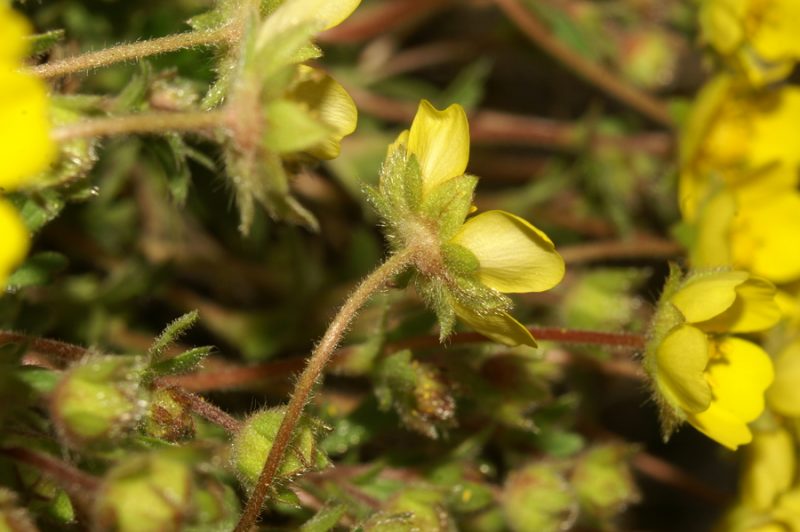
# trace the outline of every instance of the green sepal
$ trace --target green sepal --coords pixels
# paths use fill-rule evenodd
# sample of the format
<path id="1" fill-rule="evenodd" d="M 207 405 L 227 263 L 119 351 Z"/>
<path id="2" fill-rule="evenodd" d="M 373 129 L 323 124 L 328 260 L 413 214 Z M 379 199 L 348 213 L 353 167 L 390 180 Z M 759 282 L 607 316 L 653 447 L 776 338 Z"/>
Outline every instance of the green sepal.
<path id="1" fill-rule="evenodd" d="M 331 132 L 327 126 L 314 118 L 304 105 L 285 99 L 277 99 L 266 104 L 264 110 L 266 125 L 266 130 L 263 138 L 264 148 L 282 154 L 298 152 L 308 149 L 325 140 Z"/>
<path id="2" fill-rule="evenodd" d="M 439 336 L 442 341 L 452 333 L 456 322 L 456 314 L 451 302 L 452 296 L 444 282 L 438 279 L 429 279 L 417 273 L 414 280 L 416 290 L 427 306 L 433 310 L 437 317 L 440 328 L 440 332 Z"/>
<path id="3" fill-rule="evenodd" d="M 84 178 L 95 165 L 98 159 L 97 150 L 98 142 L 97 138 L 73 138 L 59 144 L 59 155 L 55 164 L 39 175 L 35 181 L 36 189 L 44 189 L 72 182 Z M 67 98 L 53 98 L 50 113 L 52 123 L 56 126 L 69 125 L 85 119 L 84 112 L 74 110 L 74 100 Z"/>
<path id="4" fill-rule="evenodd" d="M 421 214 L 438 225 L 440 238 L 443 242 L 451 239 L 462 225 L 472 206 L 474 191 L 478 181 L 477 177 L 465 174 L 440 183 L 426 194 L 420 209 Z"/>
<path id="5" fill-rule="evenodd" d="M 153 77 L 153 69 L 151 65 L 148 61 L 140 61 L 138 64 L 138 71 L 131 79 L 114 100 L 109 110 L 112 113 L 128 113 L 143 110 L 148 104 L 147 100 L 150 87 Z"/>
<path id="6" fill-rule="evenodd" d="M 379 188 L 380 192 L 391 208 L 392 216 L 400 217 L 418 211 L 422 202 L 422 177 L 418 162 L 413 155 L 407 156 L 404 146 L 400 146 L 390 152 L 383 164 L 380 171 Z M 388 219 L 389 223 L 402 223 L 403 219 Z"/>
<path id="7" fill-rule="evenodd" d="M 476 256 L 470 250 L 459 244 L 450 242 L 446 242 L 441 245 L 441 252 L 448 271 L 457 276 L 474 276 L 478 271 L 480 267 L 480 263 Z"/>
<path id="8" fill-rule="evenodd" d="M 252 56 L 252 60 L 244 64 L 245 71 L 256 73 L 259 80 L 263 83 L 267 93 L 275 89 L 274 80 L 281 70 L 287 67 L 296 65 L 301 62 L 302 57 L 307 54 L 306 49 L 310 44 L 313 37 L 320 29 L 319 23 L 307 22 L 291 26 L 284 30 L 261 38 L 263 34 L 260 29 L 256 31 L 257 40 L 254 44 L 256 48 Z M 290 77 L 286 82 L 290 81 Z"/>

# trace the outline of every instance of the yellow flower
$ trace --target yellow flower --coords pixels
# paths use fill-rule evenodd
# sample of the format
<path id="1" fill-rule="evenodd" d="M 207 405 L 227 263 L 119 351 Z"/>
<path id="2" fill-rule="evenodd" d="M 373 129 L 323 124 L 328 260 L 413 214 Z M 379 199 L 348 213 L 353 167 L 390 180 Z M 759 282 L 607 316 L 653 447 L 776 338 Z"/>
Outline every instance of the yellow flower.
<path id="1" fill-rule="evenodd" d="M 793 240 L 800 229 L 800 196 L 796 189 L 800 172 L 800 138 L 793 132 L 800 121 L 800 88 L 782 87 L 770 92 L 756 92 L 738 87 L 730 77 L 720 76 L 703 90 L 688 120 L 681 147 L 681 172 L 679 186 L 679 203 L 685 220 L 694 226 L 696 238 L 690 245 L 693 266 L 701 268 L 723 266 L 745 269 L 777 283 L 785 283 L 800 278 L 800 255 L 794 252 Z"/>
<path id="2" fill-rule="evenodd" d="M 47 92 L 44 84 L 36 78 L 20 71 L 27 47 L 23 38 L 30 32 L 26 21 L 4 4 L 0 4 L 0 54 L 0 162 L 0 190 L 9 191 L 25 185 L 35 174 L 46 169 L 55 154 L 55 146 L 50 137 Z"/>
<path id="3" fill-rule="evenodd" d="M 49 135 L 47 95 L 45 86 L 40 80 L 20 71 L 27 46 L 24 40 L 29 31 L 26 21 L 9 8 L 5 3 L 0 3 L 0 103 L 0 194 L 0 274 L 0 287 L 5 286 L 8 275 L 21 262 L 28 250 L 29 236 L 18 214 L 8 202 L 2 198 L 2 193 L 24 186 L 38 173 L 46 169 L 55 154 L 56 148 Z"/>
<path id="4" fill-rule="evenodd" d="M 764 392 L 773 380 L 773 369 L 769 356 L 754 343 L 724 334 L 761 331 L 772 327 L 780 318 L 780 310 L 774 300 L 775 289 L 769 282 L 740 271 L 718 272 L 692 276 L 678 288 L 667 288 L 654 322 L 654 334 L 645 356 L 645 367 L 653 380 L 658 399 L 662 407 L 662 420 L 666 437 L 672 432 L 677 424 L 685 420 L 711 438 L 731 449 L 750 442 L 752 435 L 747 424 L 757 418 L 764 409 Z"/>
<path id="5" fill-rule="evenodd" d="M 785 86 L 769 92 L 755 92 L 739 87 L 730 76 L 718 76 L 701 91 L 692 109 L 682 135 L 681 148 L 681 172 L 679 186 L 679 204 L 684 215 L 690 222 L 694 219 L 701 204 L 721 186 L 729 187 L 744 203 L 752 204 L 790 190 L 797 186 L 800 167 L 800 137 L 794 133 L 800 120 L 800 88 Z"/>
<path id="6" fill-rule="evenodd" d="M 800 371 L 800 341 L 795 341 L 779 352 L 774 362 L 776 377 L 774 382 L 767 392 L 767 400 L 770 408 L 779 414 L 794 418 L 800 418 Z"/>
<path id="7" fill-rule="evenodd" d="M 702 35 L 705 40 L 744 74 L 751 83 L 759 85 L 779 80 L 787 76 L 800 56 L 800 42 L 797 38 L 797 22 L 800 18 L 800 4 L 795 0 L 704 0 L 701 5 L 700 22 Z"/>
<path id="8" fill-rule="evenodd" d="M 422 100 L 409 130 L 403 132 L 389 149 L 389 159 L 401 149 L 417 163 L 420 180 L 419 203 L 424 207 L 437 202 L 444 205 L 442 218 L 449 216 L 454 208 L 456 224 L 446 226 L 429 215 L 409 215 L 410 239 L 416 238 L 419 227 L 438 227 L 437 237 L 448 254 L 458 256 L 465 265 L 460 272 L 492 294 L 536 292 L 548 290 L 560 282 L 564 274 L 564 262 L 551 241 L 544 233 L 525 220 L 510 213 L 498 210 L 481 213 L 464 221 L 465 216 L 475 208 L 470 208 L 475 178 L 464 174 L 469 158 L 469 126 L 462 106 L 455 104 L 442 111 L 437 110 L 428 101 Z M 449 302 L 456 315 L 481 334 L 507 345 L 536 345 L 529 331 L 500 307 L 494 310 L 478 308 L 458 296 L 458 282 L 448 275 L 442 280 L 451 292 Z"/>
<path id="9" fill-rule="evenodd" d="M 721 189 L 701 206 L 696 222 L 696 238 L 691 247 L 691 258 L 694 266 L 700 268 L 727 266 L 745 269 L 776 283 L 786 283 L 800 279 L 800 254 L 796 253 L 795 244 L 797 236 L 800 232 L 800 194 L 793 190 L 787 190 L 759 200 L 750 202 L 744 197 L 726 189 Z"/>
<path id="10" fill-rule="evenodd" d="M 763 511 L 771 508 L 779 497 L 790 489 L 794 478 L 797 466 L 797 458 L 791 434 L 785 429 L 779 427 L 774 430 L 764 431 L 756 431 L 752 443 L 747 450 L 744 473 L 741 484 L 742 502 L 754 510 Z"/>

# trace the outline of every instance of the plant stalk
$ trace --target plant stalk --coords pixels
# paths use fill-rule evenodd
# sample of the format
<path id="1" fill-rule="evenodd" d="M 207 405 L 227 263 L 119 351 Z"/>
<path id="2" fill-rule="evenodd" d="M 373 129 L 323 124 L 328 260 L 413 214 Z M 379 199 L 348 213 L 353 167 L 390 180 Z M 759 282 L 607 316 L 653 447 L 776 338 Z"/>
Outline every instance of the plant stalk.
<path id="1" fill-rule="evenodd" d="M 305 368 L 298 379 L 285 414 L 258 480 L 234 532 L 247 532 L 255 523 L 261 511 L 265 499 L 293 436 L 294 430 L 320 376 L 357 313 L 370 297 L 384 287 L 390 280 L 413 262 L 418 254 L 417 248 L 407 248 L 391 257 L 364 279 L 343 304 L 309 358 Z"/>
<path id="2" fill-rule="evenodd" d="M 136 60 L 144 57 L 200 46 L 213 45 L 221 42 L 235 40 L 237 33 L 237 25 L 230 24 L 215 30 L 186 32 L 138 42 L 122 44 L 101 50 L 90 52 L 56 61 L 31 67 L 29 72 L 44 78 L 53 78 L 84 71 L 95 69 L 126 61 Z"/>
<path id="3" fill-rule="evenodd" d="M 179 112 L 145 113 L 113 117 L 106 117 L 86 120 L 54 128 L 51 134 L 52 138 L 59 143 L 79 138 L 103 137 L 128 134 L 155 133 L 186 131 L 194 131 L 224 126 L 228 115 L 223 111 L 199 111 L 195 112 Z"/>

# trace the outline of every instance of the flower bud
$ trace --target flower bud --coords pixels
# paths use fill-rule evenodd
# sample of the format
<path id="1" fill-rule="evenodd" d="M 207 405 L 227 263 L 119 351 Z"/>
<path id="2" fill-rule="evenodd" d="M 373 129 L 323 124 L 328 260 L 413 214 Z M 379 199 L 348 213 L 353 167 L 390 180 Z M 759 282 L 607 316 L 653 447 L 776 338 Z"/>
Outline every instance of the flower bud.
<path id="1" fill-rule="evenodd" d="M 434 366 L 414 360 L 409 350 L 404 350 L 383 359 L 376 369 L 378 383 L 376 391 L 381 407 L 385 410 L 393 406 L 405 424 L 410 428 L 431 438 L 437 438 L 441 429 L 452 424 L 455 412 L 455 401 L 443 376 Z"/>
<path id="2" fill-rule="evenodd" d="M 374 515 L 361 526 L 365 532 L 403 532 L 411 530 L 425 530 L 445 532 L 454 529 L 454 524 L 451 518 L 442 505 L 443 494 L 436 489 L 424 487 L 415 487 L 405 489 L 396 494 L 387 504 L 382 511 Z"/>
<path id="3" fill-rule="evenodd" d="M 166 452 L 129 458 L 108 471 L 98 492 L 94 512 L 94 528 L 101 530 L 114 530 L 118 532 L 145 532 L 154 531 L 165 532 L 181 530 L 189 514 L 192 483 L 192 473 L 190 465 L 179 458 Z"/>
<path id="4" fill-rule="evenodd" d="M 232 453 L 234 467 L 244 485 L 252 486 L 257 480 L 263 468 L 285 414 L 287 408 L 283 406 L 257 412 L 243 423 L 242 427 L 234 437 Z M 277 478 L 288 478 L 307 471 L 324 467 L 328 464 L 328 459 L 317 446 L 316 435 L 317 428 L 308 417 L 300 419 L 294 431 L 292 440 L 288 447 L 277 473 Z"/>
<path id="5" fill-rule="evenodd" d="M 25 509 L 19 506 L 16 494 L 4 488 L 0 488 L 0 531 L 7 532 L 34 532 L 38 530 Z"/>
<path id="6" fill-rule="evenodd" d="M 207 532 L 211 530 L 225 531 L 234 529 L 240 513 L 240 507 L 239 498 L 231 487 L 212 477 L 208 477 L 197 481 L 192 497 L 193 517 L 191 525 L 183 529 L 187 532 Z"/>
<path id="7" fill-rule="evenodd" d="M 178 441 L 190 438 L 194 435 L 194 423 L 190 408 L 168 389 L 157 389 L 152 394 L 150 404 L 146 413 L 145 428 L 146 433 L 150 436 L 168 441 Z"/>
<path id="8" fill-rule="evenodd" d="M 638 500 L 639 496 L 626 460 L 627 448 L 611 445 L 600 445 L 589 449 L 578 458 L 571 477 L 571 483 L 577 494 L 583 513 L 590 521 L 589 525 L 599 527 L 624 509 L 630 504 Z"/>
<path id="9" fill-rule="evenodd" d="M 52 417 L 65 441 L 72 446 L 105 442 L 119 438 L 136 426 L 147 404 L 145 390 L 140 386 L 139 377 L 142 367 L 141 359 L 124 356 L 95 356 L 75 365 L 64 375 L 51 397 L 50 406 Z"/>
<path id="10" fill-rule="evenodd" d="M 511 473 L 504 484 L 501 502 L 507 518 L 509 527 L 515 532 L 543 532 L 564 530 L 570 527 L 577 515 L 578 505 L 572 489 L 562 474 L 563 466 L 546 462 L 539 462 L 524 467 Z"/>

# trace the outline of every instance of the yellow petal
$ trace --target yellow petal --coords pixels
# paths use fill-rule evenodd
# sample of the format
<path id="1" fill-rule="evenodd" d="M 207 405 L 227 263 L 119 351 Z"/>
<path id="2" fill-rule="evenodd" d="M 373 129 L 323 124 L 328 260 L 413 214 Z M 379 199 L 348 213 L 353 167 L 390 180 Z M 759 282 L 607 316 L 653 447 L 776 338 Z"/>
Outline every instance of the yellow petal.
<path id="1" fill-rule="evenodd" d="M 477 258 L 480 264 L 478 275 L 482 283 L 501 292 L 512 293 L 537 292 L 547 290 L 559 283 L 563 277 L 565 268 L 563 259 L 555 250 L 554 245 L 544 233 L 523 219 L 504 211 L 487 211 L 469 219 L 460 229 L 452 241 L 470 250 Z"/>
<path id="2" fill-rule="evenodd" d="M 4 288 L 9 275 L 22 261 L 27 253 L 29 245 L 29 234 L 15 208 L 8 202 L 0 198 L 0 242 L 3 242 L 0 246 L 0 288 Z"/>
<path id="3" fill-rule="evenodd" d="M 773 0 L 767 3 L 767 7 L 751 8 L 752 12 L 758 10 L 757 14 L 753 14 L 752 18 L 758 17 L 759 23 L 758 30 L 752 39 L 753 46 L 763 58 L 772 61 L 800 56 L 800 44 L 797 37 L 797 22 L 800 18 L 800 3 L 795 0 Z"/>
<path id="4" fill-rule="evenodd" d="M 752 444 L 748 447 L 745 464 L 745 468 L 741 483 L 742 498 L 745 504 L 756 510 L 765 511 L 772 507 L 777 497 L 790 488 L 796 471 L 796 455 L 791 435 L 784 429 L 778 428 L 774 430 L 755 432 Z"/>
<path id="5" fill-rule="evenodd" d="M 320 31 L 331 28 L 339 24 L 349 16 L 358 6 L 361 0 L 284 0 L 274 11 L 270 13 L 260 27 L 255 47 L 260 48 L 274 36 L 291 28 L 306 24 L 310 24 Z"/>
<path id="6" fill-rule="evenodd" d="M 28 44 L 24 39 L 30 32 L 30 28 L 27 21 L 3 2 L 0 5 L 0 36 L 2 36 L 2 42 L 0 42 L 0 71 L 3 67 L 3 63 L 14 65 L 23 58 L 28 49 Z"/>
<path id="7" fill-rule="evenodd" d="M 690 252 L 691 263 L 695 268 L 729 267 L 732 263 L 731 229 L 737 210 L 737 206 L 734 194 L 726 189 L 713 194 L 708 200 L 703 202 L 697 214 L 696 227 L 696 238 L 691 247 Z"/>
<path id="8" fill-rule="evenodd" d="M 686 283 L 671 297 L 670 301 L 681 313 L 688 323 L 702 322 L 719 315 L 729 309 L 737 298 L 736 287 L 746 281 L 750 275 L 746 272 L 740 271 L 731 271 L 729 272 L 716 272 L 706 275 L 699 275 L 692 278 Z"/>
<path id="9" fill-rule="evenodd" d="M 341 139 L 350 134 L 355 130 L 357 123 L 357 110 L 354 102 L 343 86 L 322 71 L 301 64 L 299 68 L 299 81 L 291 90 L 288 97 L 307 106 L 310 112 L 332 130 L 330 136 L 319 146 L 309 150 L 312 155 L 320 159 L 333 159 L 339 155 Z"/>
<path id="10" fill-rule="evenodd" d="M 733 259 L 735 265 L 746 269 L 775 283 L 784 283 L 800 279 L 800 253 L 797 254 L 795 245 L 797 236 L 800 232 L 800 194 L 792 191 L 781 194 L 776 194 L 772 200 L 754 205 L 742 204 L 739 212 L 734 220 L 731 232 L 731 239 Z"/>
<path id="11" fill-rule="evenodd" d="M 462 321 L 481 334 L 497 342 L 510 346 L 527 345 L 533 347 L 537 346 L 536 341 L 528 330 L 510 315 L 506 313 L 494 314 L 483 316 L 477 314 L 467 307 L 455 304 L 454 308 L 457 315 Z"/>
<path id="12" fill-rule="evenodd" d="M 395 141 L 390 144 L 387 149 L 387 158 L 398 149 L 399 146 L 407 147 L 409 134 L 409 130 L 403 130 L 398 136 Z"/>
<path id="13" fill-rule="evenodd" d="M 780 414 L 790 417 L 800 417 L 800 342 L 793 342 L 779 353 L 775 360 L 775 379 L 767 392 L 767 400 L 771 408 Z"/>
<path id="14" fill-rule="evenodd" d="M 469 159 L 469 127 L 464 109 L 459 104 L 454 104 L 442 111 L 438 111 L 426 100 L 422 100 L 411 126 L 408 138 L 408 151 L 415 155 L 419 163 L 423 179 L 423 191 L 427 192 L 440 183 L 464 173 Z"/>
<path id="15" fill-rule="evenodd" d="M 736 298 L 733 304 L 722 313 L 707 321 L 695 323 L 697 327 L 708 332 L 725 332 L 738 333 L 762 331 L 771 328 L 780 320 L 782 313 L 775 299 L 776 289 L 770 282 L 760 278 L 751 276 L 747 281 L 735 287 Z"/>
<path id="16" fill-rule="evenodd" d="M 705 0 L 700 6 L 699 20 L 703 38 L 721 53 L 726 54 L 733 53 L 744 39 L 744 30 L 742 25 L 746 4 L 744 0 Z"/>
<path id="17" fill-rule="evenodd" d="M 659 391 L 673 407 L 682 409 L 686 412 L 700 412 L 708 408 L 712 398 L 711 389 L 703 373 L 709 361 L 709 345 L 705 334 L 698 329 L 689 325 L 682 325 L 669 332 L 656 350 L 656 361 L 657 371 L 655 379 Z"/>
<path id="18" fill-rule="evenodd" d="M 746 423 L 728 411 L 721 408 L 713 402 L 708 409 L 702 412 L 688 414 L 687 419 L 697 430 L 731 450 L 736 450 L 738 446 L 750 443 L 752 439 L 752 434 Z"/>
<path id="19" fill-rule="evenodd" d="M 3 73 L 0 67 L 0 189 L 8 191 L 24 185 L 36 174 L 46 169 L 55 155 L 56 147 L 50 137 L 47 94 L 43 83 L 34 77 L 16 72 Z"/>
<path id="20" fill-rule="evenodd" d="M 747 423 L 754 420 L 764 411 L 764 393 L 774 379 L 774 373 L 771 359 L 763 349 L 754 343 L 736 337 L 725 337 L 716 344 L 718 356 L 714 357 L 708 365 L 707 376 L 714 397 L 712 402 Z"/>

